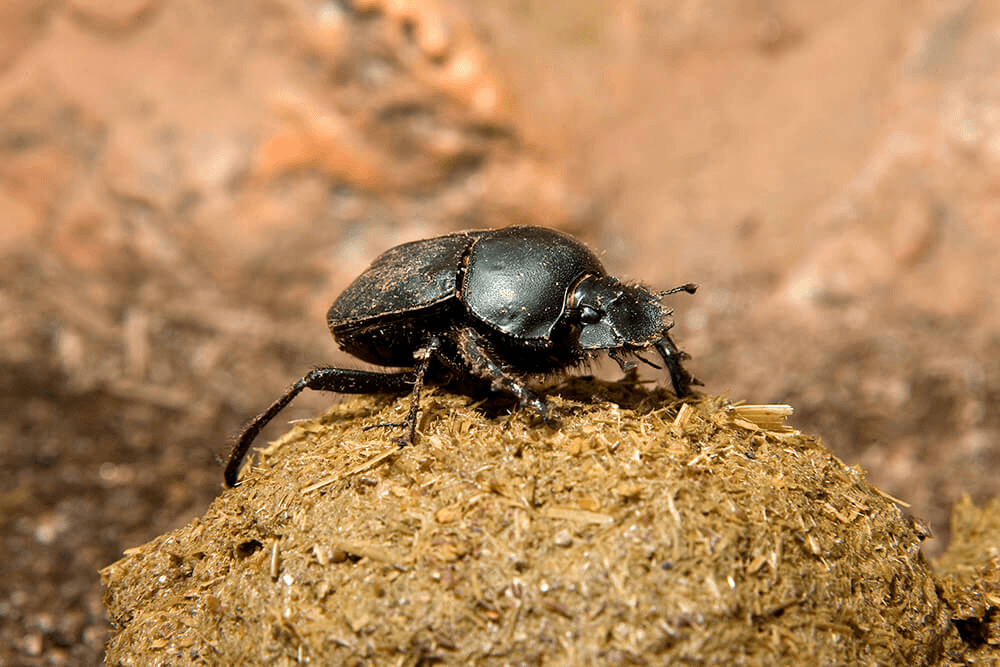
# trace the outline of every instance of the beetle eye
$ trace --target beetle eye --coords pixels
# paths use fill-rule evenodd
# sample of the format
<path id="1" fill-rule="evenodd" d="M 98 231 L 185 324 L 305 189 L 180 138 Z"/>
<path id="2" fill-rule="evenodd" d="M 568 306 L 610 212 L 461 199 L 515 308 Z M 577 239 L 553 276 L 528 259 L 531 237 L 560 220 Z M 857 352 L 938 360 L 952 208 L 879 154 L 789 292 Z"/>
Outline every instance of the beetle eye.
<path id="1" fill-rule="evenodd" d="M 598 310 L 588 305 L 583 305 L 580 309 L 580 319 L 583 324 L 593 324 L 597 322 L 601 319 L 601 315 Z"/>

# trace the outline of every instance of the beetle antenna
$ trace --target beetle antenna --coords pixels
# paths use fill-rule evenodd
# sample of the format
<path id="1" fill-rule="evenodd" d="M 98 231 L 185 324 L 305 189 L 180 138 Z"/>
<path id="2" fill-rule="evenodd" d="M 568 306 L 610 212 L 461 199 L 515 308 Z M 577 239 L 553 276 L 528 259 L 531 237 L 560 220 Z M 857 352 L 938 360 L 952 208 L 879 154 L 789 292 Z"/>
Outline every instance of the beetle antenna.
<path id="1" fill-rule="evenodd" d="M 689 294 L 694 294 L 696 291 L 698 286 L 694 283 L 688 283 L 671 289 L 658 292 L 658 297 L 662 298 L 668 295 L 679 292 L 685 292 Z"/>

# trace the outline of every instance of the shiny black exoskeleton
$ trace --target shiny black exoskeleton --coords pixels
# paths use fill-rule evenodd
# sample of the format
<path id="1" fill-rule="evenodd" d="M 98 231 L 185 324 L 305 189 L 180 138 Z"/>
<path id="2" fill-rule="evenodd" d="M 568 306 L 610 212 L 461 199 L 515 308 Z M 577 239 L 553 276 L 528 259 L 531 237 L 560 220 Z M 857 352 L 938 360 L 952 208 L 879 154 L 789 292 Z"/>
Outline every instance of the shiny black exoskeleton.
<path id="1" fill-rule="evenodd" d="M 681 291 L 695 293 L 691 283 L 659 293 L 642 286 L 624 283 L 607 274 L 595 254 L 567 234 L 540 227 L 522 226 L 495 230 L 461 232 L 400 245 L 385 252 L 338 297 L 328 312 L 328 326 L 342 350 L 375 365 L 409 369 L 394 373 L 323 367 L 310 372 L 246 427 L 232 451 L 224 473 L 226 484 L 236 486 L 241 463 L 257 433 L 304 388 L 352 394 L 411 390 L 410 410 L 406 422 L 385 425 L 408 428 L 401 445 L 414 439 L 421 389 L 425 381 L 438 384 L 456 380 L 477 380 L 515 396 L 521 406 L 532 405 L 546 420 L 551 414 L 547 403 L 525 387 L 525 377 L 573 368 L 604 349 L 626 371 L 636 366 L 625 357 L 653 347 L 664 361 L 677 396 L 688 396 L 693 379 L 680 364 L 685 357 L 668 335 L 670 310 L 659 304 L 662 296 Z"/>

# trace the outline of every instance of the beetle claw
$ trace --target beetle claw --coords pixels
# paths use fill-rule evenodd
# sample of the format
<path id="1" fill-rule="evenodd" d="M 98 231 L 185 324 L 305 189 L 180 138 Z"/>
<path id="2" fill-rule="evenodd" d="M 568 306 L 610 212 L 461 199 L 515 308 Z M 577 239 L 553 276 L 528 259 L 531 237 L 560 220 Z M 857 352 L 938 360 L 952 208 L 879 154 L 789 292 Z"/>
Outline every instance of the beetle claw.
<path id="1" fill-rule="evenodd" d="M 531 404 L 539 414 L 544 421 L 548 422 L 555 418 L 555 411 L 550 406 L 548 402 L 540 399 L 536 399 L 531 402 Z"/>
<path id="2" fill-rule="evenodd" d="M 397 439 L 397 443 L 400 448 L 413 444 L 411 434 L 412 430 L 411 425 L 408 421 L 402 421 L 398 422 L 383 422 L 362 427 L 362 431 L 369 431 L 378 428 L 394 429 L 395 428 L 407 429 L 409 430 Z"/>
<path id="3" fill-rule="evenodd" d="M 557 410 L 551 406 L 549 402 L 540 398 L 534 398 L 521 404 L 521 409 L 529 405 L 535 410 L 543 423 L 551 427 L 556 428 L 561 424 L 560 416 Z"/>
<path id="4" fill-rule="evenodd" d="M 403 421 L 397 422 L 382 422 L 361 427 L 364 432 L 378 428 L 385 428 L 387 429 L 408 427 L 410 423 Z"/>

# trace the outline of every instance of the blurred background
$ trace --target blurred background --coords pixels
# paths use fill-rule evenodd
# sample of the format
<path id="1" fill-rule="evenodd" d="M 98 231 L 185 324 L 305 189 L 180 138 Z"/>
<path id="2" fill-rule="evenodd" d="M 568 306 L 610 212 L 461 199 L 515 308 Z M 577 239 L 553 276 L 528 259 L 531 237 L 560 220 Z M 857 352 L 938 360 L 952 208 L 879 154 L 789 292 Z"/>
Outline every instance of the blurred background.
<path id="1" fill-rule="evenodd" d="M 791 402 L 797 428 L 821 436 L 839 458 L 869 470 L 872 483 L 906 501 L 936 532 L 924 549 L 933 558 L 947 542 L 949 508 L 965 492 L 980 502 L 1000 492 L 1000 310 L 1000 3 L 983 0 L 579 0 L 561 2 L 442 0 L 7 0 L 0 4 L 0 608 L 0 664 L 96 664 L 107 634 L 98 570 L 138 544 L 201 514 L 221 489 L 221 462 L 241 425 L 314 365 L 347 363 L 326 331 L 324 313 L 338 292 L 380 252 L 401 242 L 464 229 L 534 222 L 569 231 L 600 252 L 610 273 L 662 288 L 697 281 L 699 293 L 675 297 L 676 338 L 708 392 L 754 403 Z M 334 399 L 306 394 L 264 434 L 274 437 L 289 419 L 317 414 Z"/>

